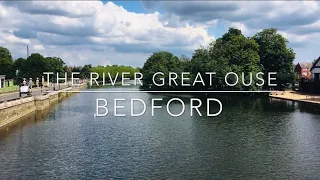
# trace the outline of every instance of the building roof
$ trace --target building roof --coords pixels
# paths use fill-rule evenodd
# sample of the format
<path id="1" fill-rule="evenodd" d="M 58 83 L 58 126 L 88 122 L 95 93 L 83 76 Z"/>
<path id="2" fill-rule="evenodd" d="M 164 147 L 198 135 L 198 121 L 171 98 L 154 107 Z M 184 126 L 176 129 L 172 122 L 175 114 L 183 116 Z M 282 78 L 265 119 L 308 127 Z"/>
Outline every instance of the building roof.
<path id="1" fill-rule="evenodd" d="M 6 75 L 0 75 L 0 78 L 5 78 Z"/>
<path id="2" fill-rule="evenodd" d="M 313 66 L 312 65 L 311 63 L 298 63 L 295 67 L 295 68 L 299 66 L 301 67 L 299 68 L 305 69 L 309 69 Z"/>
<path id="3" fill-rule="evenodd" d="M 300 64 L 301 68 L 308 69 L 309 69 L 313 66 L 312 65 L 311 63 L 304 63 Z"/>
<path id="4" fill-rule="evenodd" d="M 319 66 L 316 66 L 316 65 L 320 60 L 320 56 L 314 63 L 311 68 L 311 72 L 314 68 L 320 68 Z"/>

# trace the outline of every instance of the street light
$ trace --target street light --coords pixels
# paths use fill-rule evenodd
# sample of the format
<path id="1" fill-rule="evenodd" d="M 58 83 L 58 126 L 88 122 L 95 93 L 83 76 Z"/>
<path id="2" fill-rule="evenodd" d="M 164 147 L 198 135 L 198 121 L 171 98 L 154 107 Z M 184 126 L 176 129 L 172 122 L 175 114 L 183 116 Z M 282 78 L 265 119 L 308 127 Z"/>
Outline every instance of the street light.
<path id="1" fill-rule="evenodd" d="M 60 89 L 60 81 L 57 77 L 57 82 L 59 85 L 59 91 Z M 60 72 L 59 75 L 60 77 Z"/>
<path id="2" fill-rule="evenodd" d="M 19 85 L 20 85 L 18 77 L 19 71 L 20 70 L 16 70 L 16 84 Z"/>
<path id="3" fill-rule="evenodd" d="M 37 76 L 36 81 L 36 86 L 39 87 L 39 78 Z"/>
<path id="4" fill-rule="evenodd" d="M 32 91 L 32 87 L 33 83 L 32 78 L 29 79 L 30 87 L 31 93 Z"/>
<path id="5" fill-rule="evenodd" d="M 60 71 L 63 72 L 63 63 L 61 59 L 59 59 L 61 67 L 60 65 Z M 59 91 L 60 89 L 60 80 L 59 82 Z M 67 79 L 67 77 L 64 78 Z"/>

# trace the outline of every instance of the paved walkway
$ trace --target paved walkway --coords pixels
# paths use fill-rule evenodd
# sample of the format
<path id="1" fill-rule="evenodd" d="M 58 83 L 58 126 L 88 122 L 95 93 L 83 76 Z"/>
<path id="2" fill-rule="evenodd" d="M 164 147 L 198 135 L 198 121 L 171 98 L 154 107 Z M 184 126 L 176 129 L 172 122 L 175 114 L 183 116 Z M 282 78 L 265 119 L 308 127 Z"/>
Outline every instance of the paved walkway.
<path id="1" fill-rule="evenodd" d="M 19 96 L 19 92 L 11 92 L 13 93 L 0 94 L 0 102 L 7 101 L 20 98 Z M 43 87 L 42 91 L 41 93 L 41 88 L 33 88 L 32 91 L 31 95 L 34 96 L 42 94 L 42 92 L 49 91 L 54 91 L 53 86 L 48 86 L 50 87 Z M 63 89 L 68 87 L 67 85 L 61 84 L 60 87 L 60 89 Z M 55 86 L 55 90 L 59 90 L 59 86 Z M 26 97 L 28 95 L 26 94 L 22 94 L 22 97 Z"/>
<path id="2" fill-rule="evenodd" d="M 320 95 L 314 95 L 303 93 L 292 91 L 279 91 L 277 92 L 273 92 L 270 96 L 270 97 L 275 98 L 283 99 L 288 100 L 304 102 L 307 102 L 316 104 L 320 104 Z"/>

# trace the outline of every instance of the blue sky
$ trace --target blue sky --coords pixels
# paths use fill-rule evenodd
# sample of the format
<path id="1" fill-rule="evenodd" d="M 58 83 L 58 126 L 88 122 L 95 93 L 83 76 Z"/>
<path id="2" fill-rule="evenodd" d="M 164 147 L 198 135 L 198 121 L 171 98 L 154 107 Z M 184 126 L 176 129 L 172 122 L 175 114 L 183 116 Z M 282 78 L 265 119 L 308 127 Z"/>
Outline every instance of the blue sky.
<path id="1" fill-rule="evenodd" d="M 127 10 L 131 12 L 144 13 L 146 13 L 146 11 L 141 1 L 111 1 L 114 3 L 119 6 L 122 6 Z M 104 4 L 108 2 L 108 1 L 103 0 Z"/>
<path id="2" fill-rule="evenodd" d="M 153 52 L 163 50 L 170 51 L 178 56 L 184 55 L 191 56 L 195 49 L 201 46 L 205 46 L 221 36 L 231 27 L 239 28 L 245 36 L 251 36 L 265 28 L 277 28 L 279 33 L 289 40 L 289 46 L 293 48 L 296 53 L 296 62 L 310 62 L 320 56 L 318 48 L 320 44 L 320 5 L 318 1 L 0 1 L 0 46 L 8 47 L 14 58 L 26 57 L 26 46 L 29 46 L 30 52 L 38 52 L 46 56 L 60 56 L 68 65 L 81 65 L 90 63 L 96 65 L 121 64 L 135 66 L 142 66 L 145 61 Z"/>
<path id="3" fill-rule="evenodd" d="M 126 10 L 133 12 L 140 13 L 145 13 L 149 11 L 145 9 L 142 2 L 140 1 L 111 1 L 114 3 L 119 6 L 123 6 Z M 218 22 L 216 26 L 214 27 L 209 27 L 208 30 L 209 33 L 214 35 L 216 37 L 221 37 L 228 29 L 222 22 Z M 152 10 L 158 10 L 156 11 L 162 12 L 162 9 L 156 9 L 158 8 Z M 102 1 L 104 4 L 108 2 L 109 1 L 104 0 Z"/>

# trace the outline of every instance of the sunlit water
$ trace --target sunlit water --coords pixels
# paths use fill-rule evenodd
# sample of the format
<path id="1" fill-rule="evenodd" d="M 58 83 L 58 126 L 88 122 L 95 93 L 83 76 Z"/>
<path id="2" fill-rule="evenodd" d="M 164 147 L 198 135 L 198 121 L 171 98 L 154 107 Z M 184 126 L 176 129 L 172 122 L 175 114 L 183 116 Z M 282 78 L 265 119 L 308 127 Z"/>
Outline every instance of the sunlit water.
<path id="1" fill-rule="evenodd" d="M 320 179 L 320 106 L 261 98 L 254 99 L 234 97 L 219 97 L 223 104 L 223 112 L 217 117 L 196 116 L 190 117 L 190 110 L 189 98 L 184 98 L 186 106 L 186 113 L 179 117 L 172 118 L 166 111 L 166 102 L 176 95 L 157 95 L 146 93 L 79 93 L 66 99 L 47 110 L 40 113 L 32 114 L 17 123 L 2 130 L 0 136 L 0 173 L 1 179 L 46 179 L 50 178 L 65 179 L 115 179 L 119 178 L 156 179 L 278 179 L 282 178 L 297 179 Z M 147 112 L 141 117 L 130 117 L 130 98 L 138 98 L 144 100 L 147 105 Z M 96 98 L 104 98 L 108 100 L 109 113 L 105 118 L 94 117 Z M 127 117 L 113 117 L 113 98 L 126 98 L 125 102 L 119 104 L 125 106 L 125 110 L 119 110 L 119 113 L 125 113 Z M 164 98 L 163 102 L 155 103 L 164 107 L 155 111 L 155 116 L 151 117 L 151 98 Z M 174 103 L 171 107 L 172 112 L 177 112 L 182 109 L 180 104 Z M 206 114 L 205 104 L 201 110 L 202 115 Z M 124 90 L 121 88 L 109 88 L 105 90 Z M 141 106 L 135 106 L 135 110 L 141 110 Z"/>

